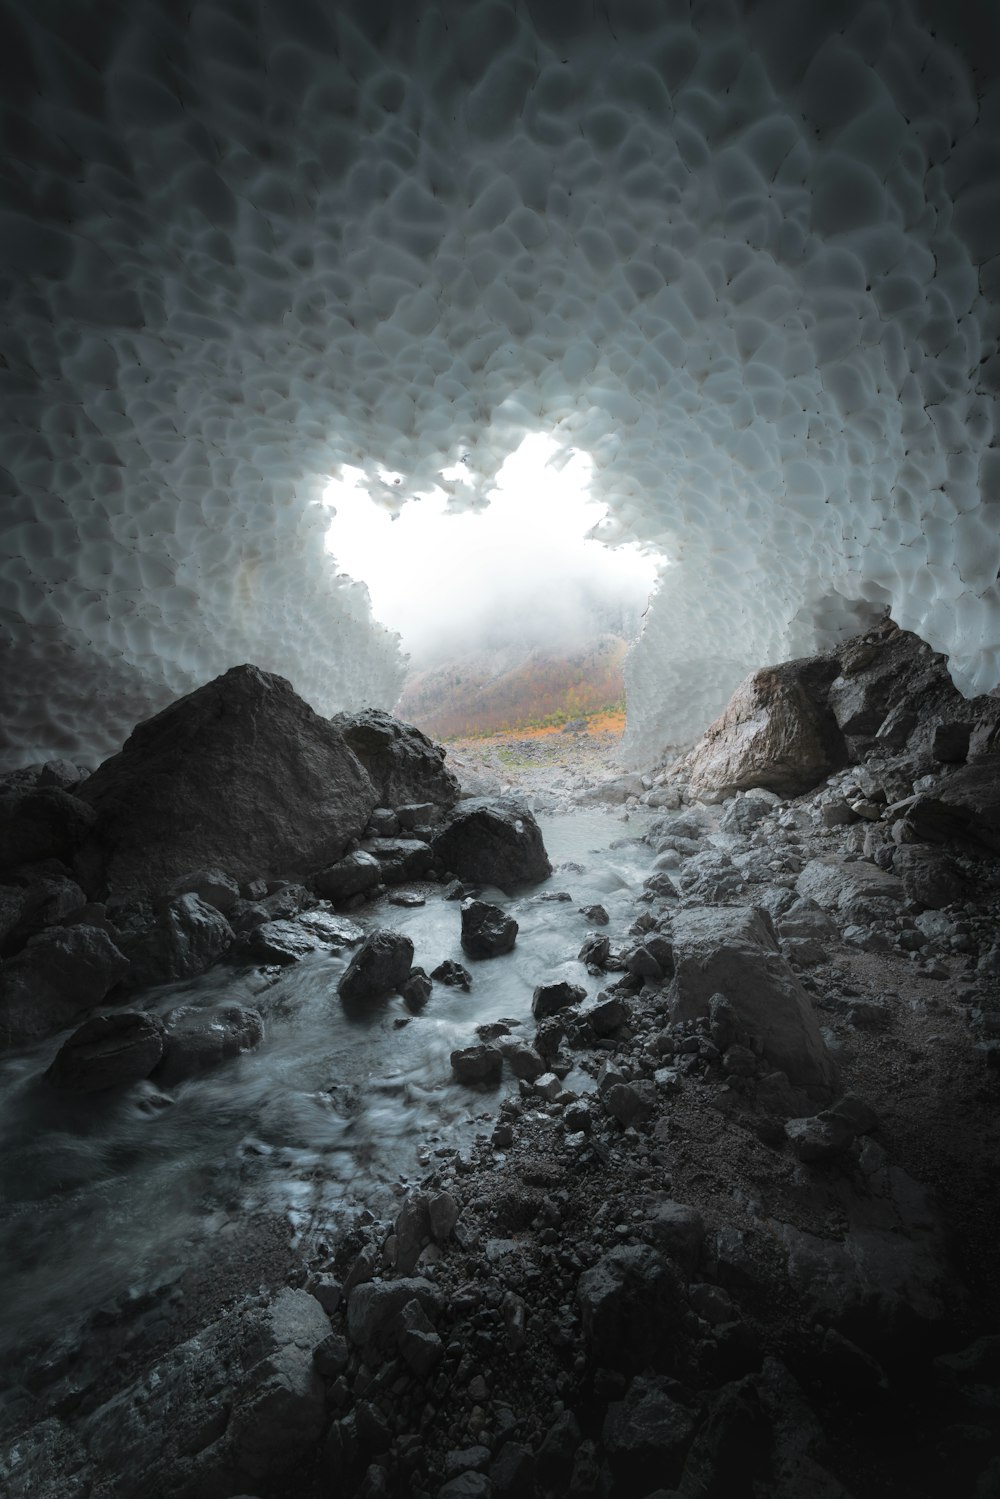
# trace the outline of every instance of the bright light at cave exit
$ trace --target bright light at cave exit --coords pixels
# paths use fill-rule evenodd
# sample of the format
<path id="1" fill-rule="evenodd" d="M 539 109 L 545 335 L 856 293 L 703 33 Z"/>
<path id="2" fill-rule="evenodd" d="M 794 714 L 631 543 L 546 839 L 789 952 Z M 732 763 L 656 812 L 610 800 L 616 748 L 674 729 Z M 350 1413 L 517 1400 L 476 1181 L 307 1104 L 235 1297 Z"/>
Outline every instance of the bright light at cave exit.
<path id="1" fill-rule="evenodd" d="M 416 658 L 466 650 L 474 638 L 503 646 L 505 630 L 523 636 L 526 621 L 536 617 L 541 638 L 546 630 L 565 635 L 586 634 L 588 600 L 615 598 L 642 606 L 656 578 L 657 561 L 632 545 L 609 546 L 589 533 L 605 524 L 605 508 L 590 495 L 593 460 L 578 451 L 553 463 L 561 451 L 553 439 L 540 434 L 528 436 L 500 467 L 485 510 L 448 511 L 449 494 L 440 488 L 405 502 L 395 517 L 367 494 L 363 471 L 346 466 L 324 492 L 323 502 L 336 510 L 326 540 L 340 570 L 367 584 L 376 620 L 400 634 L 403 648 Z M 441 476 L 460 495 L 465 472 L 461 463 Z M 382 472 L 379 479 L 390 488 L 401 476 Z"/>

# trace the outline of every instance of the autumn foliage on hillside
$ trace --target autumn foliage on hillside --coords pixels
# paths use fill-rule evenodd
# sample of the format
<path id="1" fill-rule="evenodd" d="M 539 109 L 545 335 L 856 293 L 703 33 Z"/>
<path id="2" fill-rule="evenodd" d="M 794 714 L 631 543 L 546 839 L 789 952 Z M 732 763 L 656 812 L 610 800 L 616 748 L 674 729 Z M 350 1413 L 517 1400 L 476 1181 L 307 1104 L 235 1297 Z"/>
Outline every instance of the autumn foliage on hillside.
<path id="1" fill-rule="evenodd" d="M 628 644 L 619 636 L 604 636 L 594 644 L 561 654 L 536 649 L 526 653 L 484 652 L 466 656 L 414 675 L 407 683 L 395 712 L 437 739 L 462 738 L 561 724 L 624 704 L 622 665 Z"/>

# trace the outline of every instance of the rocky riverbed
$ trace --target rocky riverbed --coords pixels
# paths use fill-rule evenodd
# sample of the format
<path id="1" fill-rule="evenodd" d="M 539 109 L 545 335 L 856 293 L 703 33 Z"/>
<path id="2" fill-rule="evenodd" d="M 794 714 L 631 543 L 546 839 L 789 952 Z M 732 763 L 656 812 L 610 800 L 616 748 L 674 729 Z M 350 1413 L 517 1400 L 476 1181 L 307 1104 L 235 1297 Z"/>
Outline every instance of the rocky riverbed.
<path id="1" fill-rule="evenodd" d="M 365 1184 L 339 1182 L 337 1210 L 313 1216 L 219 1201 L 212 1253 L 191 1254 L 191 1238 L 161 1282 L 97 1305 L 65 1337 L 31 1337 L 28 1317 L 11 1351 L 1 1472 L 8 1492 L 36 1496 L 382 1496 L 746 1499 L 915 1499 L 1000 1493 L 1000 1276 L 996 1263 L 1000 1007 L 997 701 L 964 704 L 927 648 L 887 626 L 823 659 L 759 675 L 687 759 L 630 779 L 614 767 L 531 764 L 525 772 L 535 804 L 594 808 L 575 815 L 617 825 L 598 858 L 591 824 L 559 854 L 559 815 L 540 818 L 555 873 L 532 886 L 461 871 L 460 839 L 425 832 L 426 866 L 407 868 L 392 796 L 322 882 L 235 894 L 242 905 L 278 904 L 235 940 L 287 945 L 247 953 L 269 1047 L 297 972 L 334 987 L 375 930 L 393 929 L 442 969 L 428 999 L 382 998 L 368 1062 L 423 1026 L 439 1025 L 435 1118 L 389 1094 L 383 1107 L 409 1120 Z M 480 900 L 518 928 L 512 950 L 473 958 L 462 941 L 462 907 Z M 469 842 L 509 858 L 528 806 L 496 802 Z M 206 1073 L 224 1137 L 226 1100 L 264 1052 L 250 1050 Z M 116 1108 L 155 1107 L 158 1060 L 145 1080 L 121 1085 Z M 299 1174 L 319 1195 L 335 1174 L 317 1151 Z M 454 1020 L 465 970 L 484 1009 Z M 30 1042 L 6 1063 L 25 1077 L 41 1056 Z M 450 920 L 452 947 L 430 940 L 425 921 Z M 89 1128 L 63 1121 L 66 1160 Z M 141 989 L 128 1009 L 158 1014 L 156 994 Z M 372 860 L 379 880 L 344 897 L 343 881 L 368 880 Z M 415 827 L 453 826 L 448 805 Z M 86 1229 L 66 1239 L 68 1256 L 85 1252 Z M 218 961 L 196 984 L 220 984 Z"/>

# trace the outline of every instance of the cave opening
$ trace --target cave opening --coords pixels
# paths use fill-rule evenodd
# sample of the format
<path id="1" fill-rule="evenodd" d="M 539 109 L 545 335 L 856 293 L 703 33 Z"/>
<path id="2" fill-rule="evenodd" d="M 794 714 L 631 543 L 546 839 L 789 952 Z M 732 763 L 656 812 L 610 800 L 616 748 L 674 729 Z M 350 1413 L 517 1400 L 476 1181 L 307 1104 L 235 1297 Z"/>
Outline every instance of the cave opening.
<path id="1" fill-rule="evenodd" d="M 492 483 L 479 486 L 462 460 L 444 469 L 432 490 L 410 495 L 403 474 L 380 470 L 369 480 L 360 468 L 346 465 L 324 491 L 323 502 L 333 512 L 325 543 L 339 569 L 367 586 L 375 621 L 398 633 L 408 669 L 396 707 L 402 716 L 436 737 L 448 739 L 511 731 L 552 731 L 599 714 L 620 733 L 625 715 L 624 659 L 640 630 L 650 593 L 667 561 L 656 550 L 618 539 L 605 507 L 592 493 L 594 462 L 588 453 L 561 445 L 548 433 L 529 433 L 501 460 Z"/>

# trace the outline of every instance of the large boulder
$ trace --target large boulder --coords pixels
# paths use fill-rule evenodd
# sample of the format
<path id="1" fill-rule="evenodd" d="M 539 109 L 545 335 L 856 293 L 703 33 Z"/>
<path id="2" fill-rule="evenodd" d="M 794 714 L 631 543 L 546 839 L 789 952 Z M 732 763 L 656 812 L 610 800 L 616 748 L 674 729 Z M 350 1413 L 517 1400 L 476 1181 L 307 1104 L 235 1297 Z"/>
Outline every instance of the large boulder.
<path id="1" fill-rule="evenodd" d="M 347 1003 L 379 998 L 397 990 L 408 979 L 412 966 L 414 948 L 411 938 L 388 929 L 377 929 L 369 934 L 356 953 L 338 985 L 338 994 Z"/>
<path id="2" fill-rule="evenodd" d="M 739 686 L 722 714 L 708 729 L 689 759 L 692 792 L 721 798 L 754 788 L 765 788 L 784 795 L 797 795 L 809 790 L 846 761 L 843 738 L 825 700 L 825 690 L 836 671 L 836 663 L 819 658 L 793 662 L 756 671 Z"/>
<path id="3" fill-rule="evenodd" d="M 370 708 L 354 714 L 340 713 L 329 721 L 353 751 L 370 776 L 378 794 L 377 805 L 390 809 L 414 803 L 432 803 L 437 807 L 450 808 L 459 797 L 459 782 L 445 765 L 445 750 L 416 728 L 381 710 Z"/>
<path id="4" fill-rule="evenodd" d="M 536 883 L 549 877 L 552 871 L 539 827 L 531 813 L 519 803 L 509 800 L 493 801 L 474 799 L 465 802 L 452 814 L 434 839 L 434 852 L 440 864 L 464 881 L 493 885 L 507 893 L 524 884 Z"/>
<path id="5" fill-rule="evenodd" d="M 676 912 L 673 918 L 674 976 L 669 993 L 672 1019 L 676 1022 L 710 1016 L 712 998 L 720 994 L 728 999 L 740 1032 L 758 1043 L 771 1066 L 785 1073 L 792 1084 L 826 1096 L 837 1086 L 837 1068 L 825 1045 L 809 998 L 779 950 L 768 913 L 756 908 L 698 908 Z"/>
<path id="6" fill-rule="evenodd" d="M 315 713 L 282 678 L 246 664 L 232 669 L 135 728 L 121 752 L 104 763 L 79 789 L 79 797 L 97 813 L 96 825 L 81 854 L 80 867 L 92 889 L 161 892 L 190 871 L 218 866 L 238 881 L 307 872 L 327 866 L 343 854 L 349 840 L 360 835 L 378 798 L 368 774 L 335 726 Z"/>
<path id="7" fill-rule="evenodd" d="M 0 977 L 0 1045 L 9 1045 L 44 1035 L 73 1023 L 80 1014 L 98 1005 L 129 971 L 129 961 L 103 929 L 82 925 L 48 928 L 31 939 L 25 947 L 4 965 Z"/>
<path id="8" fill-rule="evenodd" d="M 140 1012 L 120 1011 L 112 1014 L 93 1016 L 70 1036 L 60 1049 L 46 1075 L 55 1086 L 72 1092 L 91 1093 L 126 1085 L 148 1077 L 161 1060 L 164 1048 L 164 1026 L 157 1017 Z"/>
<path id="9" fill-rule="evenodd" d="M 915 839 L 932 843 L 951 843 L 977 851 L 1000 853 L 1000 756 L 994 755 L 973 764 L 962 766 L 947 776 L 933 792 L 919 797 L 907 808 L 905 819 L 909 833 Z"/>

